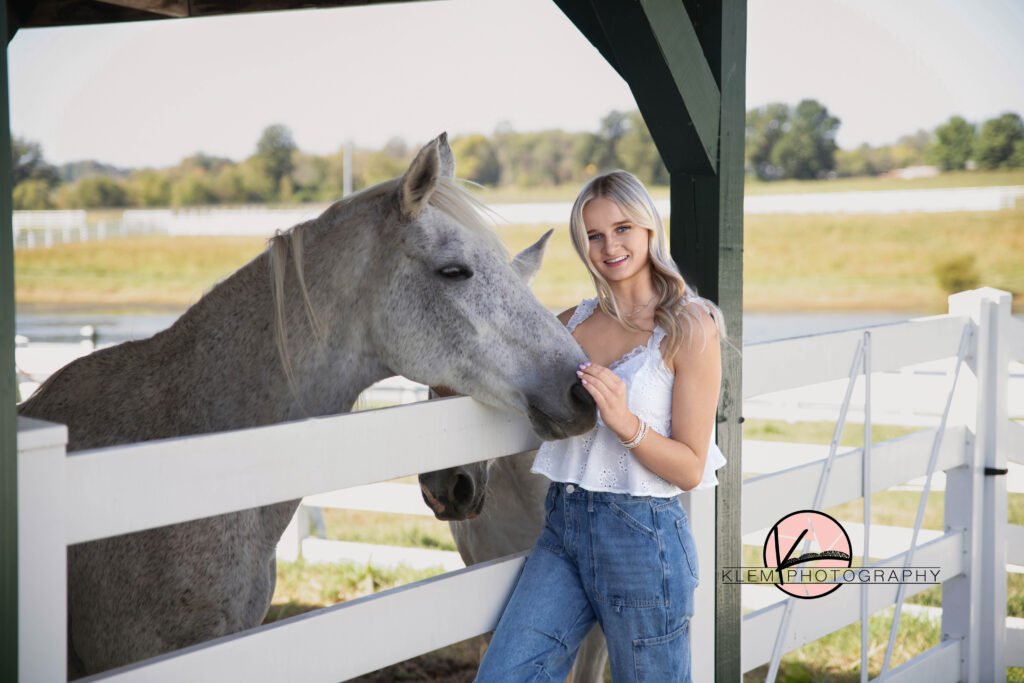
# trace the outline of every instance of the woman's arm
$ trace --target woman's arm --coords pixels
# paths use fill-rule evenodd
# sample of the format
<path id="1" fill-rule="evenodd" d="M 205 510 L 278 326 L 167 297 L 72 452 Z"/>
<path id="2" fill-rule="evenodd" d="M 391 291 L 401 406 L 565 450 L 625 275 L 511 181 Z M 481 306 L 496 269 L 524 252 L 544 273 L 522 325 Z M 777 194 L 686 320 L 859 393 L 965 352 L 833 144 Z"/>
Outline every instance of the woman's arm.
<path id="1" fill-rule="evenodd" d="M 684 490 L 694 489 L 702 481 L 718 401 L 721 379 L 720 347 L 716 327 L 708 314 L 701 309 L 698 319 L 706 338 L 706 344 L 700 330 L 695 330 L 673 357 L 675 372 L 672 400 L 672 437 L 663 436 L 651 430 L 632 452 L 641 463 L 667 481 Z M 627 409 L 625 383 L 604 366 L 590 365 L 581 371 L 581 376 L 598 406 L 605 424 L 624 442 L 633 439 L 639 429 L 639 418 Z"/>

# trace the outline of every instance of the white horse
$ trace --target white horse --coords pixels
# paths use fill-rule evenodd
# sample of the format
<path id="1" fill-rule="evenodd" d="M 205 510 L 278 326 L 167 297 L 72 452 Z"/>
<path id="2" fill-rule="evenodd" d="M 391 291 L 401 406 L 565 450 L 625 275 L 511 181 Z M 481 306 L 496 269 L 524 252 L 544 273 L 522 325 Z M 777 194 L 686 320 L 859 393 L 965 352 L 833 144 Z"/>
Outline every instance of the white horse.
<path id="1" fill-rule="evenodd" d="M 171 327 L 149 339 L 100 350 L 63 368 L 18 409 L 20 414 L 68 425 L 69 451 L 192 434 L 229 430 L 348 411 L 361 391 L 381 379 L 398 373 L 421 383 L 450 386 L 483 402 L 527 414 L 537 435 L 549 440 L 591 430 L 597 417 L 593 402 L 576 380 L 575 368 L 586 357 L 564 327 L 537 301 L 521 281 L 536 265 L 537 249 L 508 263 L 497 237 L 482 223 L 479 205 L 453 182 L 454 161 L 444 134 L 422 148 L 403 177 L 377 185 L 332 205 L 319 217 L 273 237 L 266 251 L 208 292 Z M 275 545 L 300 502 L 296 500 L 68 547 L 69 676 L 94 673 L 260 624 L 275 590 Z M 341 443 L 339 457 L 379 457 L 387 454 L 345 453 Z"/>

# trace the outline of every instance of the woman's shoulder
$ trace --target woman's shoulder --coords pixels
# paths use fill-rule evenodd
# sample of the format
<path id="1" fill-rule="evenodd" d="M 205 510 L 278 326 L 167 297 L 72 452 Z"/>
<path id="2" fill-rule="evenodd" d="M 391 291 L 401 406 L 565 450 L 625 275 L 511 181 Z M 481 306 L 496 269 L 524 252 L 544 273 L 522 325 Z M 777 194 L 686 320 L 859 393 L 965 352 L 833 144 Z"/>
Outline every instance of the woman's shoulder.
<path id="1" fill-rule="evenodd" d="M 687 297 L 679 302 L 675 313 L 681 324 L 682 340 L 676 348 L 670 365 L 673 369 L 681 364 L 685 365 L 704 355 L 711 348 L 717 349 L 721 338 L 721 325 L 718 319 L 721 313 L 713 303 L 700 297 Z"/>
<path id="2" fill-rule="evenodd" d="M 683 322 L 685 328 L 688 323 L 695 322 L 706 331 L 714 330 L 717 334 L 721 312 L 713 302 L 702 297 L 694 296 L 681 298 L 674 310 L 675 315 Z"/>
<path id="3" fill-rule="evenodd" d="M 580 318 L 578 322 L 584 320 L 592 314 L 597 305 L 597 298 L 583 299 L 581 303 L 560 313 L 557 317 L 562 324 L 568 327 L 572 321 L 573 317 L 579 314 Z"/>

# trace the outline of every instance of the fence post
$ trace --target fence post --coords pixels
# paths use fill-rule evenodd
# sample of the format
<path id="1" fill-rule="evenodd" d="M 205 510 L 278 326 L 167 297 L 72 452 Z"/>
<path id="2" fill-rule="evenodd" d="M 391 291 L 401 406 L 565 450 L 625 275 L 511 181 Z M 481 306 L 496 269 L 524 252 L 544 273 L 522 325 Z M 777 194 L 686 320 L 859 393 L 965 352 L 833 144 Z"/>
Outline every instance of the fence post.
<path id="1" fill-rule="evenodd" d="M 19 681 L 26 683 L 37 681 L 64 681 L 67 674 L 67 573 L 65 521 L 65 468 L 67 430 L 65 426 L 28 418 L 18 417 L 18 562 L 19 584 L 18 619 L 19 639 Z"/>
<path id="2" fill-rule="evenodd" d="M 716 644 L 715 633 L 715 593 L 718 580 L 715 575 L 716 565 L 716 543 L 717 537 L 715 521 L 716 497 L 716 488 L 694 489 L 680 494 L 680 500 L 686 512 L 698 551 L 698 565 L 699 583 L 694 594 L 694 613 L 690 628 L 691 673 L 693 681 L 714 681 Z"/>
<path id="3" fill-rule="evenodd" d="M 1007 498 L 1005 473 L 1006 461 L 1008 358 L 1008 330 L 1011 294 L 988 287 L 951 295 L 948 300 L 950 314 L 968 316 L 975 326 L 975 335 L 966 361 L 972 372 L 967 374 L 959 413 L 968 429 L 968 466 L 948 471 L 945 502 L 945 527 L 966 529 L 965 554 L 966 575 L 943 583 L 943 639 L 964 638 L 961 680 L 1005 682 L 1006 596 L 1006 546 Z"/>

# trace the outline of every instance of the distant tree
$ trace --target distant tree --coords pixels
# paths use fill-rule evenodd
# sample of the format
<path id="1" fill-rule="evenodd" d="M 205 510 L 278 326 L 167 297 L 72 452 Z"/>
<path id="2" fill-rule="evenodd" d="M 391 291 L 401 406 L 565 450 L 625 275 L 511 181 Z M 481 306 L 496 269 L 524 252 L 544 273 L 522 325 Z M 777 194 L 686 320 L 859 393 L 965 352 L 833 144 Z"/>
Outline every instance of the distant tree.
<path id="1" fill-rule="evenodd" d="M 129 182 L 129 194 L 133 205 L 148 207 L 169 206 L 171 201 L 171 181 L 167 172 L 144 169 L 133 174 Z"/>
<path id="2" fill-rule="evenodd" d="M 934 135 L 923 129 L 914 133 L 901 136 L 892 147 L 894 159 L 900 168 L 924 164 L 928 161 L 928 152 L 933 142 Z"/>
<path id="3" fill-rule="evenodd" d="M 57 170 L 60 181 L 66 183 L 75 183 L 83 178 L 93 175 L 104 175 L 112 177 L 127 177 L 129 172 L 109 164 L 102 163 L 94 160 L 82 160 L 61 165 Z"/>
<path id="4" fill-rule="evenodd" d="M 641 113 L 637 110 L 627 114 L 627 127 L 618 140 L 615 150 L 623 168 L 633 173 L 645 184 L 667 185 L 670 181 L 670 177 Z"/>
<path id="5" fill-rule="evenodd" d="M 231 164 L 222 167 L 214 174 L 210 183 L 211 188 L 219 203 L 237 204 L 246 202 L 248 198 L 246 194 L 245 181 L 243 173 L 238 164 Z"/>
<path id="6" fill-rule="evenodd" d="M 208 174 L 195 172 L 188 175 L 174 184 L 172 189 L 171 204 L 177 206 L 192 206 L 213 204 L 217 203 L 217 197 Z"/>
<path id="7" fill-rule="evenodd" d="M 1024 168 L 1024 140 L 1018 140 L 1014 142 L 1013 151 L 1008 162 L 1008 166 L 1015 168 Z"/>
<path id="8" fill-rule="evenodd" d="M 575 163 L 584 168 L 591 169 L 589 173 L 609 171 L 623 165 L 617 154 L 617 147 L 620 140 L 626 133 L 630 125 L 628 114 L 617 110 L 612 110 L 602 118 L 597 132 L 589 134 L 585 137 L 574 155 Z"/>
<path id="9" fill-rule="evenodd" d="M 294 168 L 292 156 L 297 149 L 290 129 L 280 124 L 275 124 L 265 128 L 257 144 L 256 157 L 262 159 L 268 174 L 273 184 L 274 194 L 279 190 L 281 181 L 285 177 L 291 174 Z"/>
<path id="10" fill-rule="evenodd" d="M 934 142 L 930 147 L 928 153 L 932 161 L 944 171 L 964 169 L 971 155 L 975 142 L 975 127 L 960 116 L 953 116 L 944 124 L 936 128 Z"/>
<path id="11" fill-rule="evenodd" d="M 571 182 L 575 177 L 576 165 L 574 155 L 575 146 L 578 138 L 573 134 L 558 129 L 539 132 L 532 137 L 532 156 L 535 169 L 541 179 L 539 184 L 558 185 Z"/>
<path id="12" fill-rule="evenodd" d="M 193 172 L 198 171 L 211 174 L 215 173 L 225 166 L 233 165 L 233 162 L 227 158 L 208 155 L 202 152 L 197 153 L 183 159 L 180 163 L 177 169 L 183 176 Z"/>
<path id="13" fill-rule="evenodd" d="M 762 180 L 772 180 L 782 177 L 784 170 L 772 165 L 772 151 L 783 134 L 789 130 L 790 107 L 782 103 L 772 103 L 759 108 L 752 109 L 746 113 L 745 138 L 746 170 Z"/>
<path id="14" fill-rule="evenodd" d="M 823 178 L 835 170 L 835 154 L 837 147 L 835 139 L 841 121 L 829 113 L 826 107 L 814 100 L 806 99 L 798 104 L 791 114 L 789 130 L 785 130 L 773 147 L 771 153 L 771 165 L 784 169 L 785 177 L 801 179 Z"/>
<path id="15" fill-rule="evenodd" d="M 987 169 L 1005 168 L 1024 165 L 1024 123 L 1017 113 L 1006 113 L 999 117 L 988 120 L 983 125 L 975 146 L 975 158 L 980 168 Z"/>
<path id="16" fill-rule="evenodd" d="M 339 198 L 342 194 L 340 172 L 337 177 L 332 177 L 332 168 L 328 157 L 324 157 L 304 154 L 300 152 L 294 155 L 295 167 L 291 177 L 295 189 L 294 194 L 294 199 L 300 201 L 330 200 Z"/>
<path id="17" fill-rule="evenodd" d="M 45 161 L 41 148 L 38 143 L 11 136 L 10 141 L 11 146 L 12 182 L 13 187 L 26 180 L 32 180 L 43 181 L 50 188 L 55 187 L 59 181 L 57 169 Z"/>
<path id="18" fill-rule="evenodd" d="M 72 201 L 74 205 L 68 208 L 112 208 L 128 206 L 128 194 L 124 186 L 114 179 L 104 175 L 91 175 L 80 180 L 73 187 Z"/>
<path id="19" fill-rule="evenodd" d="M 841 177 L 866 176 L 876 175 L 875 167 L 872 162 L 873 150 L 866 143 L 853 150 L 837 149 L 835 155 L 837 175 Z"/>
<path id="20" fill-rule="evenodd" d="M 266 159 L 254 155 L 237 166 L 242 179 L 242 185 L 244 189 L 244 202 L 269 202 L 275 198 L 277 188 L 267 166 Z"/>
<path id="21" fill-rule="evenodd" d="M 394 146 L 390 152 L 387 147 L 371 153 L 365 158 L 361 174 L 366 187 L 385 181 L 403 174 L 407 167 L 405 160 L 398 152 L 398 148 Z"/>
<path id="22" fill-rule="evenodd" d="M 53 208 L 53 203 L 50 199 L 50 186 L 45 180 L 35 179 L 22 180 L 13 190 L 12 200 L 13 210 L 41 210 Z"/>
<path id="23" fill-rule="evenodd" d="M 456 161 L 456 168 L 459 176 L 482 185 L 497 185 L 501 175 L 501 168 L 494 145 L 485 136 L 478 134 L 473 134 L 456 138 L 452 142 L 452 148 Z"/>

